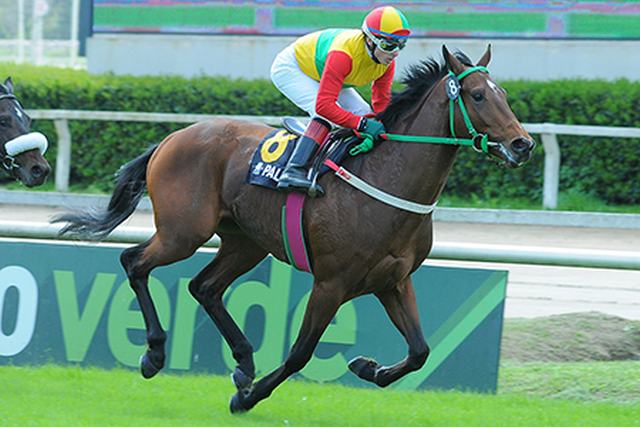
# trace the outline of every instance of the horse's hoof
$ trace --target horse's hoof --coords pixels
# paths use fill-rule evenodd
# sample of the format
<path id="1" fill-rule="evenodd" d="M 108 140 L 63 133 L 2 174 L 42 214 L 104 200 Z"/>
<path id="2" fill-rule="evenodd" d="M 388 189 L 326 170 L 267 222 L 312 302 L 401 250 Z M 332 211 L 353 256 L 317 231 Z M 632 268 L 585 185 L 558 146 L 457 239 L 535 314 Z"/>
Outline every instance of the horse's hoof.
<path id="1" fill-rule="evenodd" d="M 240 368 L 236 367 L 235 371 L 231 374 L 231 378 L 233 383 L 238 390 L 239 391 L 246 390 L 250 388 L 253 382 L 253 378 L 246 375 Z"/>
<path id="2" fill-rule="evenodd" d="M 146 379 L 149 379 L 156 375 L 160 370 L 161 368 L 153 364 L 150 359 L 147 352 L 141 356 L 140 361 L 140 368 L 142 376 Z"/>
<path id="3" fill-rule="evenodd" d="M 238 414 L 243 413 L 249 411 L 242 404 L 240 400 L 239 393 L 240 392 L 238 392 L 231 397 L 229 408 L 231 413 L 234 414 Z"/>
<path id="4" fill-rule="evenodd" d="M 359 377 L 363 379 L 371 382 L 375 382 L 375 378 L 377 369 L 378 369 L 379 365 L 376 361 L 372 359 L 360 356 L 351 360 L 348 365 L 349 369 Z"/>

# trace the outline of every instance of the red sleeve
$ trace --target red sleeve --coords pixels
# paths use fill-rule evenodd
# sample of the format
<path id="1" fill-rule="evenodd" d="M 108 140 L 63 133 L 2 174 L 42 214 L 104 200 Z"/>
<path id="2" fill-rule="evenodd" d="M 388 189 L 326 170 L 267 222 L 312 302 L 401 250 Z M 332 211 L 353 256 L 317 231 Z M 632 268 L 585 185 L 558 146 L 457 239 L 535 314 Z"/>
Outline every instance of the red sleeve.
<path id="1" fill-rule="evenodd" d="M 316 100 L 316 113 L 326 119 L 338 125 L 349 128 L 356 129 L 360 121 L 360 117 L 349 112 L 340 107 L 337 103 L 339 93 L 342 89 L 345 78 L 351 72 L 352 66 L 352 58 L 346 53 L 339 51 L 331 51 L 327 56 L 323 73 L 321 77 L 319 89 Z"/>
<path id="2" fill-rule="evenodd" d="M 373 82 L 372 87 L 372 105 L 375 113 L 379 113 L 387 107 L 391 98 L 391 87 L 395 71 L 395 59 L 389 66 L 382 76 Z"/>

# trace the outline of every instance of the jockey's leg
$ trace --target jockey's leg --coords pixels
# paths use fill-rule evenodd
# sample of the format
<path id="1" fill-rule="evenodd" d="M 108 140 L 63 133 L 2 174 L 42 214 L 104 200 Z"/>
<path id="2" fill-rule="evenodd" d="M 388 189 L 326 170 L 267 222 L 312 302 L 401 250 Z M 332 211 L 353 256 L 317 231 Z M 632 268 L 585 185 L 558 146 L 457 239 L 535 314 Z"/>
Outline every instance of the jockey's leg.
<path id="1" fill-rule="evenodd" d="M 319 83 L 308 76 L 301 70 L 297 62 L 293 46 L 289 46 L 278 54 L 272 65 L 271 72 L 271 79 L 277 89 L 297 106 L 304 111 L 311 117 L 316 116 L 315 108 L 316 100 L 319 89 Z"/>
<path id="2" fill-rule="evenodd" d="M 330 123 L 321 118 L 317 117 L 311 120 L 305 132 L 300 138 L 278 182 L 278 189 L 290 190 L 306 192 L 311 188 L 312 182 L 308 177 L 308 166 L 313 156 L 317 149 L 325 140 L 331 127 Z M 323 194 L 322 189 L 317 183 L 313 192 Z"/>

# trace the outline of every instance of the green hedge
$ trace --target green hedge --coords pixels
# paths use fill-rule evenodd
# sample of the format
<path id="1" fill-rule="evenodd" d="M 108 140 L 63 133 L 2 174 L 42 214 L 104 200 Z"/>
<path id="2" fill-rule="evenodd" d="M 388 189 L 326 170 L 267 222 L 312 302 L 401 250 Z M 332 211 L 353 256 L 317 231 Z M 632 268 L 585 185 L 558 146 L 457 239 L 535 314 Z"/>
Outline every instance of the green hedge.
<path id="1" fill-rule="evenodd" d="M 547 82 L 527 82 L 521 81 L 501 82 L 508 91 L 510 104 L 521 122 L 640 127 L 640 83 L 621 80 L 613 82 L 578 80 L 566 80 Z M 562 156 L 561 164 L 560 191 L 576 190 L 592 195 L 612 204 L 640 204 L 640 139 L 581 137 L 559 135 L 558 139 Z M 536 200 L 542 200 L 542 188 L 544 157 L 541 140 L 537 134 L 538 147 L 531 162 L 518 170 L 509 170 L 494 167 L 488 160 L 483 162 L 474 153 L 461 151 L 448 184 L 448 191 L 459 195 L 477 195 L 482 197 L 505 196 L 527 197 Z"/>
<path id="2" fill-rule="evenodd" d="M 82 71 L 0 64 L 0 79 L 12 75 L 16 88 L 16 93 L 28 109 L 63 109 L 182 113 L 267 115 L 302 115 L 301 111 L 277 91 L 269 81 L 202 77 L 189 79 L 177 77 L 136 77 L 105 75 L 94 76 Z M 522 122 L 640 127 L 640 83 L 621 80 L 613 82 L 577 80 L 546 82 L 509 81 L 500 83 L 508 90 L 511 105 Z M 558 136 L 562 154 L 560 186 L 561 191 L 574 189 L 597 197 L 611 204 L 640 204 L 640 147 L 639 140 Z M 93 121 L 74 121 L 70 123 L 73 142 L 71 183 L 111 190 L 113 174 L 121 165 L 184 124 L 120 123 Z M 541 143 L 537 137 L 539 143 L 532 161 L 516 171 L 495 166 L 495 162 L 470 150 L 461 150 L 447 186 L 447 193 L 463 197 L 483 197 L 510 196 L 541 200 L 544 156 Z M 53 146 L 47 157 L 54 160 L 56 135 L 52 123 L 48 121 L 38 121 L 34 127 L 47 135 Z"/>

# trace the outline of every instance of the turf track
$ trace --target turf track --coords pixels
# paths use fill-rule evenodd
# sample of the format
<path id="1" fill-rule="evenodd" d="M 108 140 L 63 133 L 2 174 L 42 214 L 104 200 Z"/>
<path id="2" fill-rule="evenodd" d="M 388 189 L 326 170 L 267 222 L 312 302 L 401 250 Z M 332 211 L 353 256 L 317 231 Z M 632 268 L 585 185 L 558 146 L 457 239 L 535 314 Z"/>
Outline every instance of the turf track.
<path id="1" fill-rule="evenodd" d="M 494 426 L 640 426 L 640 404 L 587 403 L 571 400 L 533 398 L 520 394 L 509 394 L 496 396 L 454 392 L 399 392 L 391 390 L 356 389 L 333 385 L 321 385 L 292 380 L 284 384 L 268 399 L 246 414 L 234 417 L 228 413 L 227 404 L 233 388 L 228 378 L 211 376 L 176 376 L 162 374 L 150 381 L 144 380 L 134 371 L 49 366 L 33 368 L 0 366 L 0 425 L 5 426 L 201 426 Z"/>

